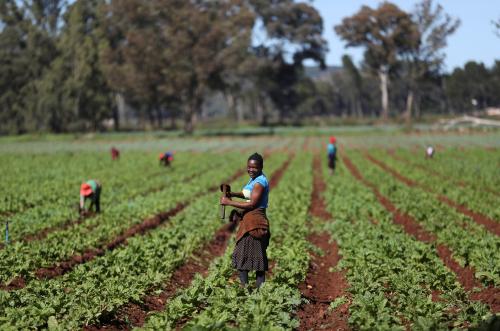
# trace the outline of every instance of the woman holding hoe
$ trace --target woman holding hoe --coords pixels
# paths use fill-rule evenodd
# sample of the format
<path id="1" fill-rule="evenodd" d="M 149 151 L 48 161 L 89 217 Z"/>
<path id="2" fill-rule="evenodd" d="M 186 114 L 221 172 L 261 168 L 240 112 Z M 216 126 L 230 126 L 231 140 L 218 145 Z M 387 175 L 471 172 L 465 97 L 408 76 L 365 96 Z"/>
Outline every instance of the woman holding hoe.
<path id="1" fill-rule="evenodd" d="M 223 196 L 220 201 L 221 205 L 234 207 L 242 210 L 242 219 L 239 225 L 236 237 L 236 245 L 232 257 L 232 264 L 239 272 L 239 277 L 241 282 L 245 287 L 248 283 L 248 272 L 252 270 L 256 270 L 256 284 L 258 288 L 265 282 L 265 273 L 268 269 L 268 261 L 266 251 L 270 237 L 269 223 L 266 214 L 266 210 L 268 206 L 269 188 L 269 184 L 266 177 L 263 172 L 263 159 L 260 154 L 254 153 L 247 159 L 247 169 L 250 179 L 241 192 L 229 192 L 228 197 Z M 232 201 L 232 196 L 247 200 L 245 201 Z"/>

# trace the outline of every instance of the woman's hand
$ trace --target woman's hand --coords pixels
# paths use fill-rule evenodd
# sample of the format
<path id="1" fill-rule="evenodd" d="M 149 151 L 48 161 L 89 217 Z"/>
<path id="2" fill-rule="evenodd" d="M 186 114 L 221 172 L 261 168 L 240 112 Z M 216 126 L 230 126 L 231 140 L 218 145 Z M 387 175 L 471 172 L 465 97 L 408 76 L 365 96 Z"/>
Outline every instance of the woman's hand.
<path id="1" fill-rule="evenodd" d="M 230 205 L 232 202 L 233 201 L 229 198 L 224 196 L 222 196 L 220 200 L 220 204 L 223 205 Z"/>

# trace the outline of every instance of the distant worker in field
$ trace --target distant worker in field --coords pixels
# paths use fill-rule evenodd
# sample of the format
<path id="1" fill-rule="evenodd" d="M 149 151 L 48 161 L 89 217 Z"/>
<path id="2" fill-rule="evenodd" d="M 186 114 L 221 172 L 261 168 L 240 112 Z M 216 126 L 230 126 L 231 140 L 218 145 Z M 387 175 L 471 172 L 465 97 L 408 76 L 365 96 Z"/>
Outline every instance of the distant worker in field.
<path id="1" fill-rule="evenodd" d="M 229 192 L 228 196 L 221 197 L 220 204 L 226 206 L 231 206 L 242 210 L 237 217 L 241 219 L 236 236 L 236 245 L 232 255 L 232 264 L 239 272 L 239 277 L 242 285 L 248 286 L 248 275 L 249 271 L 256 270 L 256 286 L 259 287 L 265 282 L 265 273 L 268 269 L 268 261 L 266 250 L 269 244 L 270 236 L 269 222 L 266 215 L 266 211 L 268 206 L 269 190 L 269 184 L 267 179 L 263 172 L 263 158 L 259 153 L 254 153 L 247 159 L 247 169 L 250 179 L 240 192 Z M 244 199 L 247 201 L 233 201 L 231 197 Z"/>
<path id="2" fill-rule="evenodd" d="M 112 160 L 118 160 L 120 156 L 120 151 L 116 148 L 113 146 L 111 149 L 111 154 Z"/>
<path id="3" fill-rule="evenodd" d="M 161 153 L 159 156 L 160 165 L 162 164 L 166 167 L 170 167 L 172 162 L 173 162 L 173 152 L 168 151 L 164 153 Z"/>
<path id="4" fill-rule="evenodd" d="M 328 159 L 328 166 L 330 170 L 330 173 L 333 174 L 335 170 L 336 165 L 337 149 L 336 144 L 336 138 L 332 135 L 329 139 L 329 144 L 327 145 Z"/>
<path id="5" fill-rule="evenodd" d="M 100 213 L 100 204 L 101 184 L 97 180 L 91 179 L 81 184 L 80 191 L 80 197 L 79 210 L 80 214 L 86 213 L 85 204 L 86 200 L 90 200 L 90 205 L 88 209 L 90 211 L 94 205 L 96 213 Z"/>
<path id="6" fill-rule="evenodd" d="M 433 158 L 433 156 L 435 152 L 434 148 L 430 145 L 428 145 L 426 149 L 426 158 Z"/>

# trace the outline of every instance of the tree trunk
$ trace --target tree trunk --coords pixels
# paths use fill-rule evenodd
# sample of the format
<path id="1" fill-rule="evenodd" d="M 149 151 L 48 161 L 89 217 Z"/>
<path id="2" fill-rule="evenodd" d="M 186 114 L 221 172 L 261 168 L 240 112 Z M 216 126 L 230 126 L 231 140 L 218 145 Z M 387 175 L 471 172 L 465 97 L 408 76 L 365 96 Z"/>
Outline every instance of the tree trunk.
<path id="1" fill-rule="evenodd" d="M 238 124 L 239 124 L 243 123 L 244 119 L 244 109 L 242 104 L 238 102 L 238 99 L 235 99 L 236 103 L 236 119 Z"/>
<path id="2" fill-rule="evenodd" d="M 157 120 L 159 129 L 162 129 L 163 125 L 163 116 L 161 107 L 157 107 L 156 110 Z"/>
<path id="3" fill-rule="evenodd" d="M 255 104 L 255 109 L 256 119 L 258 123 L 262 124 L 264 119 L 264 112 L 262 104 L 262 100 L 260 99 L 258 95 L 257 96 L 254 100 Z"/>
<path id="4" fill-rule="evenodd" d="M 421 115 L 420 101 L 421 99 L 419 93 L 417 93 L 415 94 L 414 103 L 415 111 L 415 115 L 414 117 L 418 119 Z"/>
<path id="5" fill-rule="evenodd" d="M 226 92 L 228 93 L 224 93 L 225 98 L 228 105 L 228 109 L 229 113 L 233 114 L 235 119 L 239 125 L 243 120 L 242 116 L 242 112 L 238 110 L 238 105 L 237 98 L 230 92 Z"/>
<path id="6" fill-rule="evenodd" d="M 122 94 L 120 93 L 116 93 L 115 95 L 116 107 L 116 126 L 117 130 L 120 126 L 125 126 L 125 128 L 128 124 L 127 122 L 126 111 L 126 106 L 124 98 Z"/>
<path id="7" fill-rule="evenodd" d="M 196 115 L 200 108 L 202 103 L 202 101 L 197 99 L 196 97 L 192 97 L 192 101 L 187 104 L 184 114 L 184 132 L 187 134 L 191 134 L 194 132 L 194 128 L 196 123 Z"/>
<path id="8" fill-rule="evenodd" d="M 386 68 L 382 67 L 378 71 L 380 82 L 381 95 L 382 111 L 381 116 L 383 121 L 385 122 L 388 120 L 389 114 L 389 104 L 388 83 L 388 72 Z"/>
<path id="9" fill-rule="evenodd" d="M 413 89 L 410 88 L 407 96 L 406 105 L 406 110 L 403 116 L 405 120 L 405 122 L 407 126 L 411 125 L 412 113 L 413 104 L 414 100 L 414 93 Z"/>
<path id="10" fill-rule="evenodd" d="M 362 103 L 360 98 L 358 98 L 356 102 L 356 117 L 361 118 L 363 117 L 363 110 Z"/>
<path id="11" fill-rule="evenodd" d="M 194 130 L 194 113 L 193 109 L 191 105 L 187 105 L 186 110 L 184 114 L 184 132 L 187 134 L 192 134 Z"/>

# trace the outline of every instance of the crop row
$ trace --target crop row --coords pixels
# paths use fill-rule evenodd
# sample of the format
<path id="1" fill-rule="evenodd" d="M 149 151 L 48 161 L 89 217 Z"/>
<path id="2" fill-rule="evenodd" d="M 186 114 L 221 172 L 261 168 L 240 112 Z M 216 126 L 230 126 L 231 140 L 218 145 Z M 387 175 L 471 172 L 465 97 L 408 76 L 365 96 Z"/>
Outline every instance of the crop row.
<path id="1" fill-rule="evenodd" d="M 22 276 L 27 279 L 34 278 L 36 268 L 52 266 L 56 261 L 63 261 L 73 256 L 95 248 L 99 248 L 132 226 L 139 223 L 146 218 L 173 208 L 180 203 L 205 192 L 210 187 L 214 185 L 214 179 L 222 180 L 220 171 L 232 172 L 241 167 L 241 161 L 235 156 L 226 158 L 225 163 L 208 171 L 186 184 L 185 181 L 191 177 L 197 172 L 199 165 L 194 164 L 189 168 L 185 167 L 184 174 L 170 180 L 163 190 L 159 191 L 114 205 L 101 214 L 82 223 L 61 231 L 51 233 L 43 240 L 28 242 L 16 242 L 0 252 L 0 280 L 6 282 L 17 276 Z"/>
<path id="2" fill-rule="evenodd" d="M 450 176 L 460 181 L 465 181 L 473 185 L 478 189 L 485 187 L 498 190 L 500 183 L 500 179 L 498 175 L 498 167 L 500 160 L 500 153 L 486 150 L 482 148 L 454 148 L 438 152 L 432 160 L 425 160 L 422 153 L 417 155 L 404 149 L 397 150 L 396 154 L 406 158 L 420 165 L 427 165 L 442 173 Z"/>
<path id="3" fill-rule="evenodd" d="M 89 177 L 99 179 L 103 187 L 101 202 L 101 206 L 104 213 L 122 203 L 128 203 L 134 198 L 163 188 L 173 181 L 184 180 L 211 166 L 210 163 L 219 162 L 217 156 L 213 155 L 207 156 L 192 155 L 181 157 L 173 169 L 160 169 L 150 164 L 148 168 L 135 166 L 136 161 L 125 163 L 125 160 L 119 161 L 128 166 L 111 166 L 111 172 L 105 177 Z M 43 195 L 55 196 L 57 200 L 51 203 L 38 206 L 10 217 L 10 234 L 11 240 L 18 240 L 27 237 L 35 237 L 40 232 L 67 226 L 75 222 L 79 217 L 77 210 L 79 183 L 73 179 L 61 178 L 61 182 L 71 182 L 72 186 L 65 191 L 48 189 Z M 142 161 L 138 160 L 141 165 Z"/>
<path id="4" fill-rule="evenodd" d="M 353 328 L 362 330 L 377 329 L 441 329 L 453 326 L 458 327 L 481 321 L 483 317 L 488 315 L 488 307 L 483 304 L 469 301 L 464 290 L 458 283 L 455 275 L 447 269 L 437 255 L 435 246 L 418 240 L 404 232 L 401 227 L 393 223 L 393 216 L 379 202 L 371 189 L 356 180 L 341 163 L 336 174 L 327 179 L 327 188 L 325 195 L 328 210 L 333 214 L 334 222 L 324 223 L 323 227 L 338 243 L 342 258 L 339 263 L 338 268 L 346 271 L 352 297 L 349 322 Z M 360 167 L 365 175 L 377 183 L 381 183 L 372 174 L 364 171 L 366 167 Z"/>
<path id="5" fill-rule="evenodd" d="M 436 235 L 438 243 L 442 243 L 450 248 L 453 252 L 453 257 L 463 266 L 472 266 L 477 271 L 477 275 L 485 285 L 500 285 L 500 266 L 497 262 L 500 258 L 500 252 L 498 248 L 500 244 L 500 238 L 489 232 L 482 226 L 477 224 L 470 218 L 450 207 L 437 199 L 434 195 L 416 187 L 411 188 L 401 183 L 357 153 L 348 153 L 371 181 L 376 183 L 378 188 L 382 194 L 390 198 L 392 202 L 397 208 L 415 218 L 427 231 Z"/>

